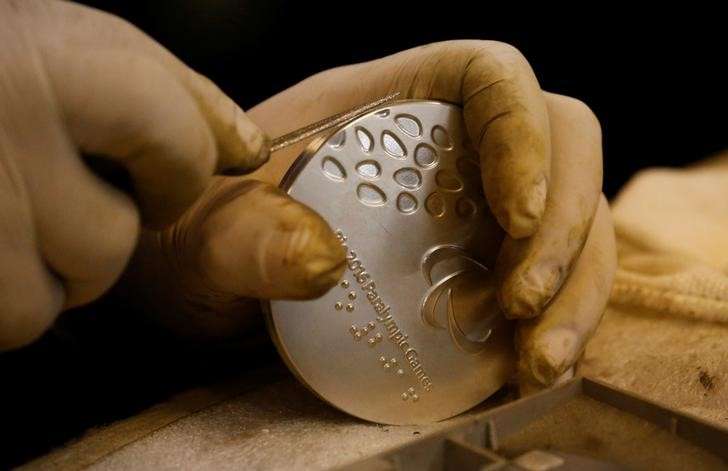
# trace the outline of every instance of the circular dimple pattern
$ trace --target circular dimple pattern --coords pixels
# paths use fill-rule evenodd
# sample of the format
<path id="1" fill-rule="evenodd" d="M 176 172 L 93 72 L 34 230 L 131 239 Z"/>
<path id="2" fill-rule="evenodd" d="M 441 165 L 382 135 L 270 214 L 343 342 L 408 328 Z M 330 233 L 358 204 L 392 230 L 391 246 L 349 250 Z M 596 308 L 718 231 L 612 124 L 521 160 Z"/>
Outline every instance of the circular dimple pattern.
<path id="1" fill-rule="evenodd" d="M 403 144 L 398 137 L 394 135 L 391 131 L 383 131 L 382 136 L 382 145 L 387 153 L 392 156 L 399 159 L 403 159 L 406 155 L 406 149 Z"/>
<path id="2" fill-rule="evenodd" d="M 357 196 L 360 201 L 364 204 L 371 206 L 379 206 L 383 205 L 386 201 L 386 196 L 383 191 L 376 186 L 368 183 L 362 183 L 357 188 Z"/>
<path id="3" fill-rule="evenodd" d="M 446 168 L 439 168 L 433 177 L 438 190 L 430 193 L 424 201 L 425 210 L 431 216 L 441 219 L 448 211 L 448 206 L 454 203 L 453 214 L 462 219 L 470 219 L 477 211 L 477 206 L 474 201 L 464 195 L 453 201 L 442 193 L 457 193 L 463 190 L 465 186 L 463 179 L 467 180 L 468 189 L 474 186 L 481 190 L 479 164 L 476 157 L 468 155 L 458 159 L 455 164 L 457 171 Z M 406 160 L 407 150 L 401 139 L 395 132 L 400 131 L 411 138 L 420 138 L 427 130 L 419 119 L 409 114 L 397 114 L 393 120 L 396 125 L 396 130 L 383 130 L 381 134 L 381 145 L 387 154 L 399 160 Z M 395 201 L 397 209 L 401 212 L 407 214 L 415 212 L 420 204 L 414 193 L 422 187 L 424 180 L 421 171 L 412 167 L 403 167 L 395 170 L 392 177 L 399 186 L 407 190 L 399 193 Z M 368 206 L 384 206 L 387 202 L 387 195 L 383 189 L 372 183 L 361 183 L 357 188 L 357 196 L 360 202 Z M 429 169 L 439 167 L 439 154 L 432 145 L 422 142 L 414 150 L 414 161 L 420 168 Z M 339 182 L 344 181 L 347 177 L 346 169 L 338 159 L 327 155 L 322 162 L 323 173 L 330 179 Z M 382 173 L 382 165 L 374 159 L 365 159 L 355 165 L 356 173 L 365 180 L 378 180 Z M 453 148 L 452 138 L 443 126 L 435 125 L 430 131 L 432 142 L 441 149 L 449 150 Z M 359 146 L 364 153 L 370 153 L 375 146 L 371 131 L 361 125 L 353 131 Z M 346 130 L 341 130 L 328 141 L 329 146 L 333 148 L 344 147 L 346 140 Z M 381 118 L 387 118 L 390 114 L 389 108 L 374 113 Z"/>
<path id="4" fill-rule="evenodd" d="M 370 133 L 365 129 L 361 127 L 357 127 L 355 131 L 357 139 L 361 147 L 364 152 L 368 153 L 372 150 L 374 141 Z"/>
<path id="5" fill-rule="evenodd" d="M 427 168 L 434 167 L 437 163 L 438 157 L 436 151 L 430 146 L 426 144 L 419 144 L 415 150 L 415 161 L 420 167 Z"/>
<path id="6" fill-rule="evenodd" d="M 437 125 L 433 127 L 431 134 L 432 139 L 435 144 L 444 149 L 451 149 L 453 145 L 449 135 L 447 131 L 441 125 Z"/>
<path id="7" fill-rule="evenodd" d="M 397 207 L 400 212 L 408 214 L 413 212 L 417 210 L 418 204 L 416 198 L 409 193 L 403 192 L 398 195 L 397 200 Z"/>
<path id="8" fill-rule="evenodd" d="M 394 180 L 401 186 L 405 188 L 413 190 L 419 188 L 422 183 L 422 177 L 419 171 L 413 168 L 407 168 L 402 168 L 396 171 L 393 176 Z"/>
<path id="9" fill-rule="evenodd" d="M 400 114 L 402 115 L 397 115 L 394 119 L 396 126 L 406 134 L 412 137 L 419 137 L 422 133 L 422 126 L 419 120 L 413 116 L 404 114 Z"/>
<path id="10" fill-rule="evenodd" d="M 476 211 L 476 204 L 470 199 L 466 197 L 460 197 L 456 203 L 456 214 L 462 218 L 468 219 L 474 215 Z"/>
<path id="11" fill-rule="evenodd" d="M 462 182 L 455 173 L 450 171 L 446 169 L 442 169 L 437 172 L 435 179 L 438 187 L 445 191 L 456 192 L 462 190 L 463 186 Z"/>
<path id="12" fill-rule="evenodd" d="M 427 212 L 431 215 L 435 217 L 442 217 L 445 213 L 445 202 L 442 196 L 438 192 L 434 192 L 429 195 L 425 201 L 425 208 Z"/>
<path id="13" fill-rule="evenodd" d="M 357 164 L 356 169 L 358 174 L 364 178 L 371 179 L 375 179 L 379 177 L 381 173 L 381 169 L 380 164 L 373 160 L 366 160 Z"/>
<path id="14" fill-rule="evenodd" d="M 331 137 L 328 143 L 333 148 L 338 148 L 342 147 L 345 143 L 346 139 L 346 134 L 345 130 L 343 130 L 333 135 L 335 136 Z"/>
<path id="15" fill-rule="evenodd" d="M 322 161 L 322 169 L 324 174 L 332 180 L 335 181 L 340 182 L 345 180 L 347 175 L 345 170 L 341 163 L 334 158 L 330 156 L 326 156 Z"/>

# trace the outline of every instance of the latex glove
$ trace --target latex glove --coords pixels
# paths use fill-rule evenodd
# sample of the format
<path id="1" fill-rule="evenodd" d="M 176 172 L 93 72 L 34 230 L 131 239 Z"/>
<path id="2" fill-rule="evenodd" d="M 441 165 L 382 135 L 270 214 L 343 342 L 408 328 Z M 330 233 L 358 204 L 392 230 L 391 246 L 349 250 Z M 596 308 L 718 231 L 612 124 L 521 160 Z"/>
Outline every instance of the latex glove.
<path id="1" fill-rule="evenodd" d="M 507 317 L 522 320 L 517 337 L 523 384 L 549 385 L 575 363 L 604 312 L 612 281 L 616 260 L 612 228 L 605 200 L 600 201 L 602 170 L 601 133 L 598 121 L 586 105 L 574 99 L 543 92 L 524 56 L 507 44 L 485 41 L 455 41 L 428 45 L 370 62 L 333 69 L 313 76 L 250 110 L 248 115 L 273 137 L 398 90 L 403 98 L 437 99 L 462 104 L 469 135 L 480 151 L 483 184 L 489 206 L 507 234 L 496 263 L 500 302 Z M 250 224 L 243 201 L 249 184 L 238 178 L 221 179 L 206 195 L 205 212 L 218 214 L 218 223 L 185 224 L 174 238 L 169 233 L 161 238 L 162 253 L 173 253 L 176 276 L 178 280 L 188 276 L 179 273 L 203 273 L 207 284 L 180 291 L 195 301 L 189 312 L 218 312 L 220 325 L 237 325 L 255 307 L 235 295 L 264 294 L 245 288 L 247 273 L 239 268 L 249 262 L 239 255 L 247 243 L 243 233 Z M 278 153 L 252 176 L 276 185 L 306 142 Z M 176 239 L 201 238 L 212 256 L 200 258 L 198 254 L 172 242 Z M 146 264 L 160 266 L 159 277 L 169 282 L 164 260 Z M 270 285 L 265 295 L 280 295 L 282 280 L 277 287 Z M 272 207 L 281 196 L 266 188 Z M 159 251 L 152 247 L 146 260 L 152 260 Z M 180 300 L 179 294 L 164 299 Z M 209 331 L 224 332 L 208 325 Z"/>
<path id="2" fill-rule="evenodd" d="M 175 220 L 209 186 L 214 170 L 248 171 L 263 163 L 269 155 L 265 136 L 238 107 L 205 78 L 193 72 L 155 42 L 123 20 L 92 9 L 64 2 L 24 0 L 0 0 L 0 350 L 27 344 L 41 334 L 62 310 L 99 297 L 121 274 L 138 240 L 140 222 L 158 227 Z M 133 198 L 98 179 L 84 164 L 80 153 L 100 154 L 126 168 L 136 190 Z"/>

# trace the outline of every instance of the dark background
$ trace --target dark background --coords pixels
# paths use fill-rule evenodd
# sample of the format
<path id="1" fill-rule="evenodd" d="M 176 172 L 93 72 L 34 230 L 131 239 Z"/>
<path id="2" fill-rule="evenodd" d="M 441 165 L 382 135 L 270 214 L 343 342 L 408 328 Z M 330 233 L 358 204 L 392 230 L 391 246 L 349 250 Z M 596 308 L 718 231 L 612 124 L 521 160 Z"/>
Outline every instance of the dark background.
<path id="1" fill-rule="evenodd" d="M 494 39 L 514 44 L 529 59 L 544 89 L 577 97 L 590 105 L 603 125 L 605 156 L 605 191 L 610 197 L 640 168 L 658 165 L 683 165 L 728 147 L 728 134 L 725 130 L 728 83 L 724 68 L 727 47 L 722 14 L 696 5 L 640 12 L 631 7 L 619 8 L 582 2 L 581 8 L 534 9 L 524 1 L 512 6 L 487 2 L 340 2 L 336 4 L 274 0 L 202 0 L 138 2 L 102 0 L 85 2 L 130 20 L 202 74 L 207 75 L 244 107 L 248 107 L 316 72 L 334 66 L 371 59 L 433 41 L 462 38 Z M 78 435 L 87 428 L 129 416 L 185 388 L 214 381 L 248 367 L 226 348 L 203 349 L 186 345 L 147 325 L 140 314 L 116 301 L 65 314 L 54 329 L 32 347 L 0 355 L 0 412 L 4 431 L 10 435 L 0 447 L 0 468 L 22 462 Z M 275 353 L 268 347 L 259 355 L 262 361 L 277 362 Z"/>

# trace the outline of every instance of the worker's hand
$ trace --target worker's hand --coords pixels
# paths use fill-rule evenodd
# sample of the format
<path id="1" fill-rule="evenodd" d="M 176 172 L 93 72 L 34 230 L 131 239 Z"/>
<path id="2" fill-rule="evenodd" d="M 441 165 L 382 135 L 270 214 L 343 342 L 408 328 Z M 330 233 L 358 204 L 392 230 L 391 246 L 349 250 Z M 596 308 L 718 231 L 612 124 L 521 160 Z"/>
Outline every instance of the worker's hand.
<path id="1" fill-rule="evenodd" d="M 424 46 L 375 61 L 329 70 L 310 78 L 249 111 L 250 117 L 272 137 L 397 91 L 405 98 L 436 99 L 462 104 L 468 131 L 480 154 L 484 189 L 490 208 L 507 234 L 496 265 L 501 307 L 508 317 L 520 321 L 517 338 L 523 385 L 550 385 L 574 364 L 597 325 L 606 306 L 616 262 L 613 232 L 606 202 L 601 196 L 602 165 L 600 124 L 586 105 L 576 100 L 542 91 L 526 59 L 514 48 L 502 43 L 482 41 L 455 41 Z M 193 301 L 192 311 L 215 312 L 223 325 L 245 312 L 245 301 L 235 295 L 280 296 L 284 285 L 291 283 L 283 271 L 263 271 L 265 284 L 251 278 L 243 267 L 265 264 L 265 250 L 253 261 L 242 248 L 247 247 L 250 228 L 259 231 L 272 229 L 252 214 L 247 200 L 256 192 L 268 195 L 269 203 L 255 207 L 256 214 L 272 214 L 279 200 L 294 211 L 304 211 L 267 186 L 233 178 L 220 179 L 181 226 L 154 239 L 144 259 L 148 269 L 160 244 L 164 253 L 174 253 L 173 270 L 160 269 L 160 278 L 186 286 L 182 291 Z M 280 152 L 253 177 L 275 184 L 303 148 L 303 143 Z M 293 254 L 307 253 L 301 247 L 311 239 L 300 235 Z M 180 295 L 164 297 L 165 303 L 179 303 Z M 282 268 L 286 264 L 278 261 L 273 266 Z M 195 247 L 204 247 L 201 257 Z"/>
<path id="2" fill-rule="evenodd" d="M 240 172 L 253 169 L 267 160 L 268 150 L 264 134 L 215 85 L 191 70 L 134 27 L 116 17 L 71 3 L 35 0 L 0 0 L 0 351 L 31 342 L 49 326 L 61 310 L 96 299 L 119 277 L 137 242 L 140 223 L 158 227 L 175 220 L 209 186 L 214 170 Z M 135 194 L 125 195 L 99 178 L 84 165 L 81 154 L 99 155 L 129 172 Z M 251 190 L 248 200 L 253 206 L 258 190 Z M 314 224 L 325 224 L 312 216 Z M 286 198 L 277 198 L 282 206 Z"/>

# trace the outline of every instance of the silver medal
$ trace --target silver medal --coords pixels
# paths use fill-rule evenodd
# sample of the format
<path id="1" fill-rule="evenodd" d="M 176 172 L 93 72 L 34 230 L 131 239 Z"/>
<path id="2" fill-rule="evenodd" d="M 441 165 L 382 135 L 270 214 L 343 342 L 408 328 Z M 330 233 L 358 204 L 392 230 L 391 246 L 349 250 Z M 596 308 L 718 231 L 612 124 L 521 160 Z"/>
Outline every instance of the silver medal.
<path id="1" fill-rule="evenodd" d="M 483 197 L 478 158 L 468 141 L 460 107 L 435 101 L 401 101 L 385 105 L 351 121 L 310 146 L 291 167 L 282 184 L 291 196 L 313 208 L 329 222 L 347 252 L 347 269 L 341 282 L 324 296 L 312 301 L 272 301 L 267 309 L 271 334 L 284 360 L 301 381 L 330 404 L 357 417 L 381 423 L 412 424 L 443 420 L 475 406 L 499 388 L 513 372 L 512 329 L 496 306 L 492 268 L 502 234 Z"/>

